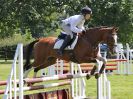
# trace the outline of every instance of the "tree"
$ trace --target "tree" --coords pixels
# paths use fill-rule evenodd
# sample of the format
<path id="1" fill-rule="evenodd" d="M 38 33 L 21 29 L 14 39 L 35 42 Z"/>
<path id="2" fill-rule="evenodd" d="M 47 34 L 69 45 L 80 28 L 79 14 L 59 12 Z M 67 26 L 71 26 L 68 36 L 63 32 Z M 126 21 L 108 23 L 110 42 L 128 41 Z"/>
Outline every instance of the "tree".
<path id="1" fill-rule="evenodd" d="M 88 2 L 88 4 L 93 10 L 93 18 L 91 24 L 93 26 L 98 26 L 102 25 L 111 26 L 115 26 L 119 27 L 119 34 L 118 34 L 120 38 L 119 40 L 124 43 L 129 42 L 129 43 L 133 42 L 133 14 L 132 15 L 133 11 L 133 1 L 131 0 L 91 0 L 91 2 Z"/>
<path id="2" fill-rule="evenodd" d="M 59 31 L 60 27 L 60 20 L 61 20 L 69 16 L 80 13 L 81 8 L 87 5 L 92 8 L 93 13 L 90 22 L 86 22 L 86 26 L 91 27 L 106 25 L 107 26 L 114 26 L 119 27 L 119 32 L 120 41 L 125 43 L 128 42 L 133 42 L 133 0 L 1 0 L 0 3 L 0 14 L 1 12 L 0 21 L 0 36 L 1 38 L 11 36 L 15 34 L 13 33 L 17 33 L 26 34 L 27 30 L 31 33 L 34 38 L 51 35 L 56 33 L 53 31 Z"/>

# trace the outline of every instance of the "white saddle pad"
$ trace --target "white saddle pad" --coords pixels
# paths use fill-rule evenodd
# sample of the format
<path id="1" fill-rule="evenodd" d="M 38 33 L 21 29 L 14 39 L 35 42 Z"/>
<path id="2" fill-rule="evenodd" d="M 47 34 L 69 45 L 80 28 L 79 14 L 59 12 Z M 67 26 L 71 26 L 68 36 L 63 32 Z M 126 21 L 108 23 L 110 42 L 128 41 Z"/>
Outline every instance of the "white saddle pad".
<path id="1" fill-rule="evenodd" d="M 65 50 L 73 50 L 78 40 L 78 36 L 77 35 L 73 43 L 65 48 Z M 62 45 L 64 40 L 62 39 L 61 39 L 57 41 L 54 46 L 54 49 L 60 49 L 61 45 Z"/>

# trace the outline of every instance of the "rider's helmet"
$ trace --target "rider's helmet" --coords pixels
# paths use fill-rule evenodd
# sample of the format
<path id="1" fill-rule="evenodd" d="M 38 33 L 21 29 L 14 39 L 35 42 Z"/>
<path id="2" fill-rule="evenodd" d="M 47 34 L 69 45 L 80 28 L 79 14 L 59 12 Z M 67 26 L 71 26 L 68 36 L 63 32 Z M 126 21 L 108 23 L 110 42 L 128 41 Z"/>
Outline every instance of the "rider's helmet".
<path id="1" fill-rule="evenodd" d="M 81 12 L 83 15 L 88 14 L 92 14 L 92 12 L 91 8 L 90 8 L 87 6 L 83 8 L 82 7 Z"/>

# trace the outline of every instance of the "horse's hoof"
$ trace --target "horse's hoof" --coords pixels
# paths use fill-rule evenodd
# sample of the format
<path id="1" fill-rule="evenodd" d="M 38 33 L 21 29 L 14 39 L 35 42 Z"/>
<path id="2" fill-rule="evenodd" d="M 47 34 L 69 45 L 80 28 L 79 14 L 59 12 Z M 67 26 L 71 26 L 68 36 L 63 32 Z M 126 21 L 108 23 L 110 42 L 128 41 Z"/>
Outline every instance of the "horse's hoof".
<path id="1" fill-rule="evenodd" d="M 91 75 L 87 74 L 86 77 L 86 78 L 88 81 L 91 77 Z"/>
<path id="2" fill-rule="evenodd" d="M 100 76 L 100 74 L 98 73 L 97 74 L 96 72 L 95 77 L 97 80 Z"/>

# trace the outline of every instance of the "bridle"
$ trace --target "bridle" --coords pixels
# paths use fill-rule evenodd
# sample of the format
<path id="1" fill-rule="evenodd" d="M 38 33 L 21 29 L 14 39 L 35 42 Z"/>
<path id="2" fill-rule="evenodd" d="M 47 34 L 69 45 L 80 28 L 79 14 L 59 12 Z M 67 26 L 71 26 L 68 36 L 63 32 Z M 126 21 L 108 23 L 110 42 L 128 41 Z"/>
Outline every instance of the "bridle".
<path id="1" fill-rule="evenodd" d="M 109 50 L 111 50 L 112 48 L 113 52 L 116 52 L 117 42 L 117 33 L 115 31 L 114 33 L 110 33 L 107 38 L 107 42 L 106 42 L 108 46 Z"/>

